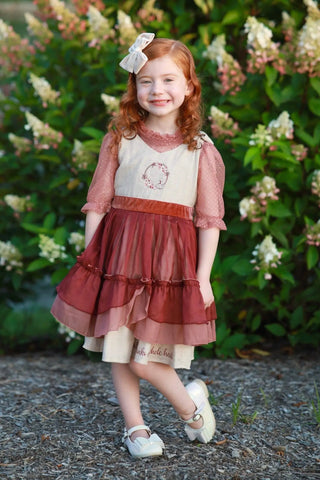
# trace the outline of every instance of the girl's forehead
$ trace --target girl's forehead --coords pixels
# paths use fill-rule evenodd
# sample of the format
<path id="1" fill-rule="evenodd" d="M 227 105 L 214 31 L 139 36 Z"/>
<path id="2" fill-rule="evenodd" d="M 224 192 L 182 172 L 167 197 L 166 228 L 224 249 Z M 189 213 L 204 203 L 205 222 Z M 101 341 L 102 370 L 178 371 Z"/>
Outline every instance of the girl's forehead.
<path id="1" fill-rule="evenodd" d="M 152 60 L 148 60 L 144 66 L 136 76 L 139 77 L 156 72 L 160 72 L 163 74 L 173 73 L 178 74 L 178 73 L 183 74 L 182 70 L 172 58 L 170 55 L 165 55 L 160 57 L 159 57 Z"/>

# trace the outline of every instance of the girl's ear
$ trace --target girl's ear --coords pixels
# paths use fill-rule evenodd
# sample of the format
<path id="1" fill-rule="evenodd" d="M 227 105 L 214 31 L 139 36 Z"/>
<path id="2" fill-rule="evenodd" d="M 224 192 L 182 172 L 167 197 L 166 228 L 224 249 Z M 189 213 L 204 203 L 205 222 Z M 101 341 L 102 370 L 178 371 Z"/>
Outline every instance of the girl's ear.
<path id="1" fill-rule="evenodd" d="M 191 80 L 189 80 L 186 86 L 185 96 L 188 96 L 192 94 L 194 89 L 193 84 Z"/>

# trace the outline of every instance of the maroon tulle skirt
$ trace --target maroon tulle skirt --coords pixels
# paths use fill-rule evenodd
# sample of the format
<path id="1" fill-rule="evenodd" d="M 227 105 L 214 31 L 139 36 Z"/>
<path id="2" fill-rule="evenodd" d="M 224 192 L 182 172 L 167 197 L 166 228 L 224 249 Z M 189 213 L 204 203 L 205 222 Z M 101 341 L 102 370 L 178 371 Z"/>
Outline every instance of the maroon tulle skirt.
<path id="1" fill-rule="evenodd" d="M 196 275 L 196 266 L 197 246 L 196 231 L 192 221 L 174 216 L 112 208 L 100 223 L 90 243 L 84 252 L 77 258 L 77 262 L 57 288 L 57 296 L 51 310 L 57 320 L 84 336 L 100 338 L 112 331 L 117 331 L 122 325 L 130 328 L 136 338 L 150 343 L 195 345 L 202 345 L 215 341 L 215 327 L 216 311 L 214 302 L 209 308 L 205 308 Z"/>

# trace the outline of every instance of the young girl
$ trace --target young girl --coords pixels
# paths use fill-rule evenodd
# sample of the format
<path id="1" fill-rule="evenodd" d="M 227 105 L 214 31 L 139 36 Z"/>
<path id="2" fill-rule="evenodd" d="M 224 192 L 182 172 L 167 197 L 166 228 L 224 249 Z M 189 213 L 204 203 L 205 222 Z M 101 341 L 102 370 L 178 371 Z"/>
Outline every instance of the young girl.
<path id="1" fill-rule="evenodd" d="M 58 320 L 86 337 L 84 347 L 92 351 L 102 351 L 102 361 L 112 362 L 112 376 L 125 424 L 124 442 L 133 457 L 144 457 L 162 455 L 164 442 L 144 424 L 139 402 L 139 379 L 146 379 L 165 396 L 185 423 L 187 438 L 205 443 L 212 439 L 215 428 L 215 420 L 208 399 L 208 391 L 204 382 L 196 380 L 185 387 L 176 372 L 176 368 L 190 368 L 195 346 L 214 342 L 216 311 L 210 281 L 210 274 L 217 247 L 220 228 L 225 230 L 223 201 L 224 167 L 221 157 L 209 138 L 201 131 L 200 98 L 201 91 L 191 52 L 181 43 L 170 39 L 154 38 L 154 34 L 144 33 L 139 36 L 120 65 L 129 72 L 128 89 L 122 98 L 119 115 L 113 120 L 102 144 L 98 164 L 82 211 L 86 213 L 86 249 L 78 258 L 76 264 L 58 287 L 58 294 L 51 311 Z"/>

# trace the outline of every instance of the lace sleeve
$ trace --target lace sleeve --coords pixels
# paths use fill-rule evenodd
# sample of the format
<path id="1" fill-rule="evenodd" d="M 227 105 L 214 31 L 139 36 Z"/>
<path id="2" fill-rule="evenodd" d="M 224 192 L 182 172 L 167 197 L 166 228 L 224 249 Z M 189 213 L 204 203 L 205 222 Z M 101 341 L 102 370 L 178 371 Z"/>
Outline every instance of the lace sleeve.
<path id="1" fill-rule="evenodd" d="M 98 213 L 104 213 L 108 212 L 111 206 L 111 202 L 114 196 L 114 178 L 116 170 L 118 166 L 118 158 L 117 151 L 111 151 L 111 143 L 112 139 L 111 134 L 107 134 L 104 138 L 100 150 L 98 163 L 92 179 L 92 181 L 87 194 L 87 203 L 82 207 L 81 212 L 86 213 L 89 211 L 94 211 Z"/>
<path id="2" fill-rule="evenodd" d="M 225 176 L 225 169 L 223 161 L 220 154 L 216 148 L 212 143 L 205 142 L 202 147 L 199 162 L 199 166 L 197 192 L 197 200 L 195 208 L 195 217 L 194 222 L 196 227 L 207 229 L 216 227 L 222 230 L 226 230 L 226 225 L 222 219 L 224 215 L 224 209 L 223 192 Z"/>

